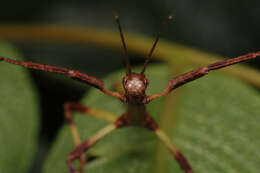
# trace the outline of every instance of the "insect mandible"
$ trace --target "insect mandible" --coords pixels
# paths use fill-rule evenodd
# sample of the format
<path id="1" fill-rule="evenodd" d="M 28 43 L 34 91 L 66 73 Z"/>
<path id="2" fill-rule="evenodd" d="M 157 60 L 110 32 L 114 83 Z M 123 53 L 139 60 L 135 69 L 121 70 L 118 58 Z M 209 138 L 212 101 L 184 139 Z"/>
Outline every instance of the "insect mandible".
<path id="1" fill-rule="evenodd" d="M 127 110 L 115 120 L 115 122 L 104 127 L 91 137 L 81 143 L 79 136 L 78 131 L 72 119 L 71 114 L 73 112 L 80 112 L 84 114 L 88 113 L 93 109 L 81 104 L 70 102 L 65 104 L 65 117 L 68 123 L 73 136 L 73 140 L 76 146 L 69 154 L 66 161 L 70 173 L 82 173 L 86 160 L 84 154 L 88 149 L 96 144 L 96 143 L 116 129 L 131 126 L 136 126 L 148 129 L 155 133 L 158 138 L 163 142 L 172 154 L 179 164 L 179 165 L 185 173 L 192 173 L 193 169 L 185 157 L 176 147 L 171 141 L 169 137 L 160 129 L 158 125 L 146 110 L 146 106 L 145 105 L 155 99 L 166 95 L 175 89 L 187 83 L 202 77 L 209 73 L 210 71 L 215 70 L 238 63 L 251 59 L 253 59 L 260 55 L 260 51 L 255 53 L 250 53 L 234 58 L 214 63 L 204 67 L 199 68 L 173 78 L 169 81 L 165 90 L 158 94 L 146 95 L 146 89 L 150 81 L 145 77 L 145 70 L 150 60 L 161 35 L 168 21 L 174 18 L 174 15 L 170 15 L 163 24 L 145 61 L 142 69 L 140 73 L 135 73 L 131 71 L 130 61 L 128 56 L 127 49 L 118 15 L 114 12 L 114 17 L 117 23 L 125 55 L 126 63 L 126 74 L 121 81 L 124 89 L 124 93 L 114 92 L 107 90 L 104 84 L 103 80 L 99 79 L 76 70 L 72 70 L 65 68 L 31 62 L 27 62 L 9 59 L 10 58 L 0 57 L 0 61 L 4 61 L 8 63 L 19 65 L 27 68 L 62 74 L 92 86 L 98 89 L 105 94 L 116 98 L 127 104 Z M 78 170 L 73 166 L 72 162 L 77 159 L 81 160 Z M 98 116 L 102 116 L 102 111 L 91 111 Z"/>

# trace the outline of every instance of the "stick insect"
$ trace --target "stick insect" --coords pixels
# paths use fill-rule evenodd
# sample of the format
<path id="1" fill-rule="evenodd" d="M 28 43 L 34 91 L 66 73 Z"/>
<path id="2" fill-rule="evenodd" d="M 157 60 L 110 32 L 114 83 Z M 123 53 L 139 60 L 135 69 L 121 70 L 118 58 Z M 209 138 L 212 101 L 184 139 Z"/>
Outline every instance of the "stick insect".
<path id="1" fill-rule="evenodd" d="M 124 89 L 124 93 L 108 91 L 105 86 L 103 80 L 78 71 L 56 66 L 46 65 L 27 61 L 27 62 L 0 57 L 0 61 L 4 61 L 8 63 L 19 65 L 27 68 L 62 74 L 68 77 L 92 86 L 96 88 L 105 94 L 116 98 L 127 104 L 127 108 L 125 112 L 111 124 L 107 125 L 85 141 L 81 142 L 78 131 L 72 119 L 71 112 L 79 112 L 83 114 L 91 113 L 97 117 L 104 116 L 104 112 L 81 104 L 72 102 L 66 103 L 64 107 L 65 113 L 65 117 L 69 125 L 75 145 L 75 147 L 68 155 L 66 162 L 70 173 L 82 173 L 86 161 L 84 153 L 102 139 L 113 131 L 120 128 L 131 126 L 136 126 L 148 129 L 156 134 L 156 135 L 166 146 L 177 161 L 182 170 L 186 173 L 193 173 L 193 169 L 185 157 L 176 147 L 171 141 L 169 137 L 162 131 L 152 117 L 146 110 L 146 105 L 153 100 L 166 95 L 175 89 L 179 87 L 204 76 L 211 71 L 222 68 L 255 58 L 260 55 L 260 51 L 254 53 L 250 53 L 230 59 L 214 63 L 207 66 L 201 67 L 173 78 L 169 81 L 165 90 L 158 94 L 146 95 L 146 89 L 150 81 L 145 76 L 145 71 L 161 35 L 167 23 L 176 16 L 175 15 L 171 15 L 164 21 L 160 30 L 157 35 L 152 47 L 145 61 L 142 69 L 140 73 L 135 73 L 131 71 L 131 67 L 126 45 L 124 37 L 118 15 L 114 12 L 114 17 L 118 27 L 124 51 L 126 64 L 126 74 L 122 79 L 122 84 Z M 77 170 L 72 163 L 76 159 L 80 160 L 80 165 Z"/>

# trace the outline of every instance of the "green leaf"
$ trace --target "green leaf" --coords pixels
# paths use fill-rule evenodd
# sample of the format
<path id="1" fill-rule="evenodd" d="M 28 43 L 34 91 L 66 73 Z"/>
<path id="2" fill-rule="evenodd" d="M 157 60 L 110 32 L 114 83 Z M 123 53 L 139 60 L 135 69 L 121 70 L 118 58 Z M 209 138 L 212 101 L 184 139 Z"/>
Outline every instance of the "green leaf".
<path id="1" fill-rule="evenodd" d="M 37 141 L 38 123 L 38 110 L 37 97 L 35 94 L 35 89 L 31 82 L 29 78 L 28 72 L 23 68 L 13 65 L 8 64 L 3 62 L 0 62 L 0 109 L 0 151 L 1 155 L 0 160 L 0 172 L 7 173 L 18 173 L 28 172 L 28 168 L 30 167 L 32 162 L 32 158 L 35 153 L 35 149 Z M 0 44 L 0 55 L 3 56 L 15 58 L 20 59 L 14 48 L 10 45 L 6 43 L 1 41 Z"/>
<path id="2" fill-rule="evenodd" d="M 210 73 L 208 77 L 203 78 L 193 82 L 184 87 L 178 107 L 177 116 L 178 114 L 177 122 L 172 122 L 172 133 L 171 137 L 178 147 L 187 158 L 196 172 L 214 173 L 215 172 L 257 172 L 260 168 L 260 140 L 259 136 L 260 126 L 258 125 L 260 121 L 260 100 L 259 93 L 249 86 L 235 79 L 214 73 Z M 132 127 L 130 128 L 123 128 L 114 132 L 88 151 L 89 155 L 96 156 L 96 159 L 88 163 L 85 168 L 85 172 L 90 173 L 148 173 L 157 171 L 157 161 L 156 136 L 151 132 L 140 128 Z M 44 167 L 44 173 L 68 172 L 65 161 L 68 154 L 74 148 L 72 139 L 67 124 L 60 132 Z M 120 115 L 124 112 L 125 106 L 120 101 L 105 95 L 94 88 L 81 102 L 88 106 L 97 108 Z M 165 88 L 169 79 L 167 67 L 162 65 L 148 67 L 147 76 L 150 80 L 150 84 L 148 90 L 148 94 L 160 92 Z M 86 139 L 92 135 L 107 124 L 107 122 L 91 117 L 87 117 L 76 114 L 75 119 L 77 127 L 79 128 L 82 139 Z M 159 99 L 148 104 L 148 111 L 158 120 L 163 111 L 164 99 Z M 171 173 L 183 172 L 169 152 L 165 156 L 166 172 Z M 107 86 L 112 86 L 113 82 L 125 73 L 121 71 L 114 74 L 106 79 Z"/>

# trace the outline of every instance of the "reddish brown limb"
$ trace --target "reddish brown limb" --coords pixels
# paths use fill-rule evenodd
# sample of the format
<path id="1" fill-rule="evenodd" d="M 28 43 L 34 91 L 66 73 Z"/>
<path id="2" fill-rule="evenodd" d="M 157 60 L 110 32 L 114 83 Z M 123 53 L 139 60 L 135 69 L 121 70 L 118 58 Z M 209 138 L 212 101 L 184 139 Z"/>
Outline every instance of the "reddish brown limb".
<path id="1" fill-rule="evenodd" d="M 116 118 L 116 116 L 110 113 L 105 112 L 97 109 L 88 107 L 81 104 L 72 102 L 69 102 L 64 105 L 64 108 L 65 116 L 67 123 L 68 123 L 72 133 L 73 140 L 75 144 L 75 145 L 79 145 L 80 141 L 80 139 L 79 134 L 74 122 L 73 121 L 71 113 L 74 112 L 79 112 L 87 116 L 93 116 L 103 120 L 105 120 L 109 122 L 115 122 Z"/>
<path id="2" fill-rule="evenodd" d="M 210 72 L 210 71 L 215 70 L 228 66 L 242 62 L 247 60 L 257 58 L 255 57 L 260 56 L 260 51 L 255 53 L 250 53 L 234 58 L 218 62 L 211 64 L 205 67 L 201 67 L 192 71 L 189 72 L 176 77 L 172 79 L 168 82 L 168 86 L 163 92 L 159 94 L 155 94 L 147 97 L 147 102 L 148 102 L 156 98 L 167 95 L 168 93 L 177 88 L 185 84 L 198 78 L 202 77 Z"/>
<path id="3" fill-rule="evenodd" d="M 97 109 L 87 107 L 83 105 L 78 103 L 69 102 L 64 105 L 65 118 L 68 124 L 73 137 L 74 145 L 77 146 L 81 143 L 80 138 L 78 130 L 74 122 L 73 121 L 71 113 L 74 112 L 79 112 L 87 116 L 91 115 L 101 119 L 106 120 L 110 122 L 114 122 L 116 120 L 116 116 L 112 115 L 112 114 L 101 111 Z M 84 166 L 86 162 L 86 160 L 84 155 L 83 153 L 80 157 L 80 165 L 79 172 L 82 173 L 83 171 Z"/>
<path id="4" fill-rule="evenodd" d="M 93 146 L 99 141 L 107 135 L 111 133 L 111 132 L 117 128 L 115 124 L 110 124 L 100 130 L 94 135 L 80 144 L 68 155 L 67 160 L 67 164 L 69 168 L 70 172 L 71 173 L 76 173 L 78 172 L 74 167 L 72 163 L 72 161 L 76 159 L 80 159 L 83 154 L 91 147 Z"/>
<path id="5" fill-rule="evenodd" d="M 94 87 L 100 90 L 104 93 L 111 96 L 115 97 L 123 101 L 125 100 L 125 97 L 122 95 L 116 92 L 112 92 L 108 90 L 104 87 L 104 83 L 103 80 L 97 78 L 78 71 L 76 70 L 71 70 L 66 68 L 48 65 L 31 62 L 27 61 L 27 62 L 17 60 L 13 60 L 8 58 L 0 57 L 0 61 L 4 61 L 9 63 L 18 65 L 26 67 L 26 68 L 39 70 L 56 73 L 63 74 L 73 79 L 79 80 L 81 82 L 85 83 Z"/>
<path id="6" fill-rule="evenodd" d="M 122 30 L 121 24 L 120 23 L 118 14 L 114 11 L 113 10 L 113 14 L 115 19 L 117 23 L 120 34 L 121 39 L 123 46 L 126 59 L 126 66 L 127 66 L 126 70 L 126 74 L 128 77 L 131 73 L 131 69 L 129 57 L 127 51 L 127 49 L 124 37 Z"/>
<path id="7" fill-rule="evenodd" d="M 76 146 L 80 144 L 80 137 L 78 131 L 78 130 L 74 122 L 73 121 L 71 114 L 72 111 L 77 111 L 82 112 L 81 106 L 80 108 L 79 106 L 72 104 L 74 103 L 66 103 L 64 106 L 64 110 L 65 118 L 69 126 L 72 136 L 74 143 L 75 147 Z M 80 167 L 79 172 L 82 173 L 84 166 L 86 162 L 86 158 L 85 158 L 84 154 L 80 156 Z"/>
<path id="8" fill-rule="evenodd" d="M 161 141 L 161 142 L 165 144 L 170 151 L 174 156 L 177 161 L 182 169 L 186 172 L 184 173 L 193 173 L 193 171 L 188 161 L 185 157 L 172 143 L 168 136 L 162 131 L 161 131 L 158 127 L 155 131 L 156 134 Z"/>
<path id="9" fill-rule="evenodd" d="M 153 119 L 151 116 L 147 115 L 146 121 L 145 122 L 144 127 L 152 131 L 156 134 L 163 144 L 165 144 L 170 151 L 173 155 L 179 164 L 181 168 L 186 172 L 184 173 L 193 173 L 193 171 L 188 161 L 185 157 L 172 143 L 168 136 L 161 130 L 160 129 L 157 124 Z"/>

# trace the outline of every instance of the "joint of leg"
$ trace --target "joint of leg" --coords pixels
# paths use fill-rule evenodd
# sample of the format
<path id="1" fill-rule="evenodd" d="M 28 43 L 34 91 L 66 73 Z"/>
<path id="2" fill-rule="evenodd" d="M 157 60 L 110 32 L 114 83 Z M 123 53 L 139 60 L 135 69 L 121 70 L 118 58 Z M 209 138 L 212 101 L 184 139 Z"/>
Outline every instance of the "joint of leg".
<path id="1" fill-rule="evenodd" d="M 192 173 L 193 172 L 192 169 L 187 160 L 184 156 L 184 155 L 179 152 L 176 152 L 176 159 L 179 163 L 182 169 L 185 170 L 186 173 Z"/>
<path id="2" fill-rule="evenodd" d="M 72 102 L 68 102 L 64 104 L 65 111 L 66 110 L 71 112 L 72 111 L 82 112 L 83 113 L 88 111 L 88 108 L 84 106 L 80 105 L 82 104 Z"/>
<path id="3" fill-rule="evenodd" d="M 65 103 L 64 105 L 64 109 L 65 115 L 64 113 L 67 122 L 68 124 L 72 124 L 72 118 L 70 112 L 70 104 L 69 103 Z"/>
<path id="4" fill-rule="evenodd" d="M 123 115 L 118 118 L 115 122 L 116 129 L 117 128 L 119 128 L 129 125 L 129 123 L 126 116 L 125 115 L 124 113 Z"/>
<path id="5" fill-rule="evenodd" d="M 69 168 L 70 173 L 74 173 L 75 171 L 75 169 L 73 165 L 72 166 L 72 162 L 75 158 L 69 155 L 67 158 L 66 162 Z"/>
<path id="6" fill-rule="evenodd" d="M 89 146 L 89 144 L 88 140 L 84 142 L 77 146 L 70 154 L 71 157 L 75 159 L 76 158 L 80 158 L 80 157 L 84 152 L 88 150 Z"/>
<path id="7" fill-rule="evenodd" d="M 150 130 L 155 131 L 159 128 L 157 124 L 151 116 L 147 116 L 146 120 L 145 121 L 145 125 L 144 123 L 145 128 L 148 128 Z"/>

